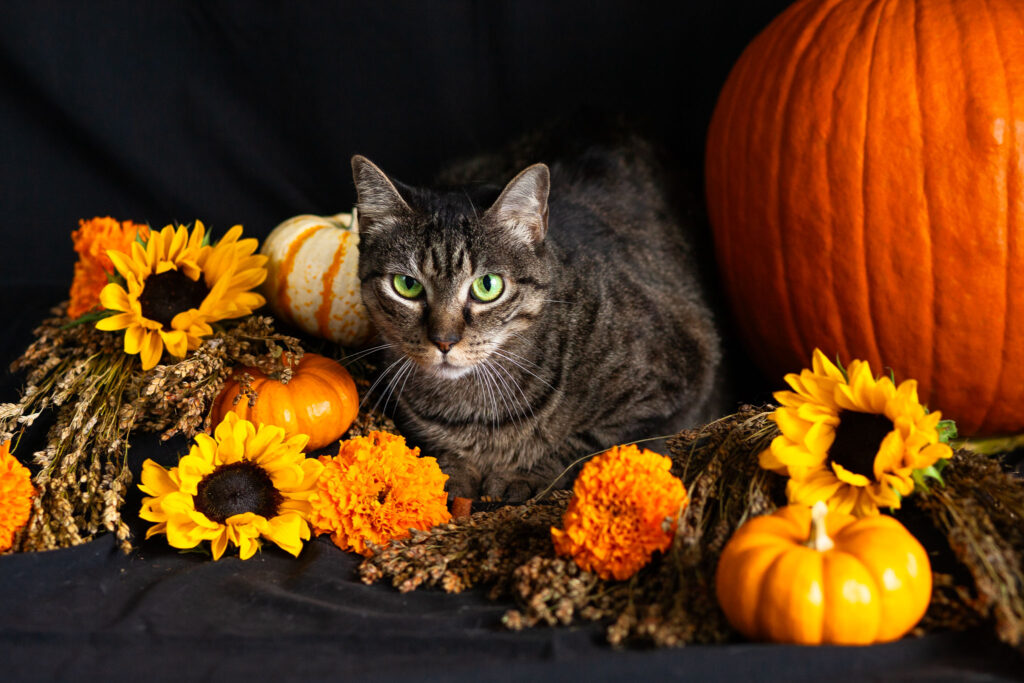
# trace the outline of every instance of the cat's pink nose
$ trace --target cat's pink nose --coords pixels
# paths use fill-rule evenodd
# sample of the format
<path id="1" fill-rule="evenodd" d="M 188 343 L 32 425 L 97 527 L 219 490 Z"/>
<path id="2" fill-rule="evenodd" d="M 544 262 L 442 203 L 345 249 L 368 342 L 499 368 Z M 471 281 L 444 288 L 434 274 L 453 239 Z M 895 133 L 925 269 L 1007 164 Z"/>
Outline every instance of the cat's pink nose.
<path id="1" fill-rule="evenodd" d="M 451 335 L 433 335 L 429 338 L 440 350 L 443 354 L 447 354 L 454 345 L 460 341 L 461 337 L 449 334 Z"/>

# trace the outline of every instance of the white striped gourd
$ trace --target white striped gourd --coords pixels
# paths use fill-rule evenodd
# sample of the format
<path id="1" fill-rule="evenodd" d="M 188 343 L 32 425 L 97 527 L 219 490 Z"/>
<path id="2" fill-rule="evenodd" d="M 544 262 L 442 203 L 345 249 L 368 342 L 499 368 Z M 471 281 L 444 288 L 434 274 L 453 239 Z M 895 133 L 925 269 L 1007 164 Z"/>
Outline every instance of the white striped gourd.
<path id="1" fill-rule="evenodd" d="M 366 310 L 362 303 L 358 275 L 358 225 L 353 225 L 353 214 L 340 213 L 333 216 L 300 215 L 289 219 L 277 226 L 264 241 L 260 252 L 268 257 L 268 276 L 263 286 L 263 292 L 271 308 L 277 316 L 312 335 L 324 338 L 345 346 L 360 346 L 374 334 Z"/>

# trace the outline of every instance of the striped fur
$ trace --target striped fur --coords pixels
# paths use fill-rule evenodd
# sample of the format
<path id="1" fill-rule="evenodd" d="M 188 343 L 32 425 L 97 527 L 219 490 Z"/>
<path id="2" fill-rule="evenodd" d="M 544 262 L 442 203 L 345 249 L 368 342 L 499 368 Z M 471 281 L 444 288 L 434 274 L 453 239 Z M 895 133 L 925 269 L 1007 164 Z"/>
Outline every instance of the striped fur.
<path id="1" fill-rule="evenodd" d="M 457 495 L 520 499 L 553 482 L 574 459 L 619 443 L 671 433 L 714 415 L 720 350 L 714 323 L 696 280 L 688 237 L 665 197 L 660 174 L 644 143 L 634 142 L 626 146 L 595 149 L 525 170 L 505 187 L 470 184 L 451 191 L 412 188 L 390 179 L 363 157 L 352 160 L 359 199 L 362 296 L 373 321 L 389 348 L 378 396 L 397 406 L 395 417 L 403 431 L 450 474 L 449 491 Z M 506 289 L 493 303 L 481 303 L 468 296 L 471 281 L 490 272 L 504 277 Z M 400 296 L 393 285 L 394 274 L 410 275 L 424 285 L 424 295 L 413 301 Z M 470 165 L 479 174 L 509 174 L 507 157 L 500 162 Z M 435 341 L 458 339 L 445 354 Z M 571 475 L 558 481 L 570 485 Z"/>

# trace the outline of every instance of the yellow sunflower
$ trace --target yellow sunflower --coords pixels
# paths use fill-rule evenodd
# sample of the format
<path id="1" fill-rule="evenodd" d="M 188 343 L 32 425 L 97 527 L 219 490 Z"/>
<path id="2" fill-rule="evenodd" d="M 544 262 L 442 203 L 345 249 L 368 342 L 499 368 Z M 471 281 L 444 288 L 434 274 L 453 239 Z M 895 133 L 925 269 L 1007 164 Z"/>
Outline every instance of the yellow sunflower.
<path id="1" fill-rule="evenodd" d="M 787 495 L 791 503 L 811 505 L 820 500 L 826 501 L 831 509 L 860 516 L 877 514 L 880 506 L 898 508 L 902 497 L 914 491 L 915 471 L 927 470 L 937 462 L 952 457 L 952 448 L 940 441 L 939 426 L 941 412 L 929 412 L 919 403 L 916 380 L 907 380 L 896 386 L 889 377 L 875 378 L 867 362 L 854 359 L 845 373 L 816 348 L 811 368 L 784 378 L 793 390 L 776 392 L 773 397 L 781 404 L 770 416 L 782 432 L 760 456 L 761 467 L 789 476 Z"/>
<path id="2" fill-rule="evenodd" d="M 293 555 L 299 555 L 303 541 L 310 539 L 309 500 L 323 467 L 316 459 L 306 458 L 303 451 L 309 437 L 300 434 L 287 439 L 282 428 L 262 424 L 258 427 L 230 412 L 217 427 L 213 436 L 198 434 L 188 455 L 181 458 L 177 466 L 168 470 L 148 458 L 143 465 L 141 490 L 151 496 L 143 499 L 140 518 L 156 523 L 147 531 L 146 538 L 165 533 L 171 547 L 183 549 L 196 547 L 203 541 L 210 541 L 214 561 L 223 555 L 229 543 L 239 547 L 241 560 L 250 558 L 260 546 L 260 537 L 270 541 Z"/>
<path id="3" fill-rule="evenodd" d="M 181 358 L 190 350 L 198 347 L 202 337 L 212 334 L 211 322 L 247 315 L 264 303 L 264 297 L 250 290 L 266 279 L 266 256 L 255 254 L 258 244 L 255 239 L 238 240 L 243 228 L 235 225 L 214 247 L 205 243 L 205 228 L 198 220 L 191 234 L 185 226 L 167 226 L 158 232 L 153 231 L 145 242 L 134 242 L 129 253 L 111 250 L 108 255 L 125 284 L 110 283 L 100 292 L 100 303 L 106 310 L 118 312 L 97 322 L 96 328 L 106 331 L 125 330 L 124 350 L 129 354 L 140 354 L 144 371 L 154 367 L 159 361 L 165 348 L 169 354 Z"/>

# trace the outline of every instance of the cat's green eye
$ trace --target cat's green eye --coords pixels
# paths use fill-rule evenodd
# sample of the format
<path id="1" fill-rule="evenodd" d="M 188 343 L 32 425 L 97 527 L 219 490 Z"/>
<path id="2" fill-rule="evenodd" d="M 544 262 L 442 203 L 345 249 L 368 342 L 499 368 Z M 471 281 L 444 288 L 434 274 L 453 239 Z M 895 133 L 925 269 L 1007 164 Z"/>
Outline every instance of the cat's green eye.
<path id="1" fill-rule="evenodd" d="M 481 302 L 487 303 L 495 300 L 500 296 L 504 288 L 504 284 L 503 280 L 499 275 L 493 274 L 488 274 L 474 280 L 471 285 L 470 292 L 473 298 Z"/>
<path id="2" fill-rule="evenodd" d="M 418 297 L 423 291 L 423 284 L 409 275 L 397 274 L 393 278 L 393 286 L 396 292 L 403 297 L 411 299 Z"/>

